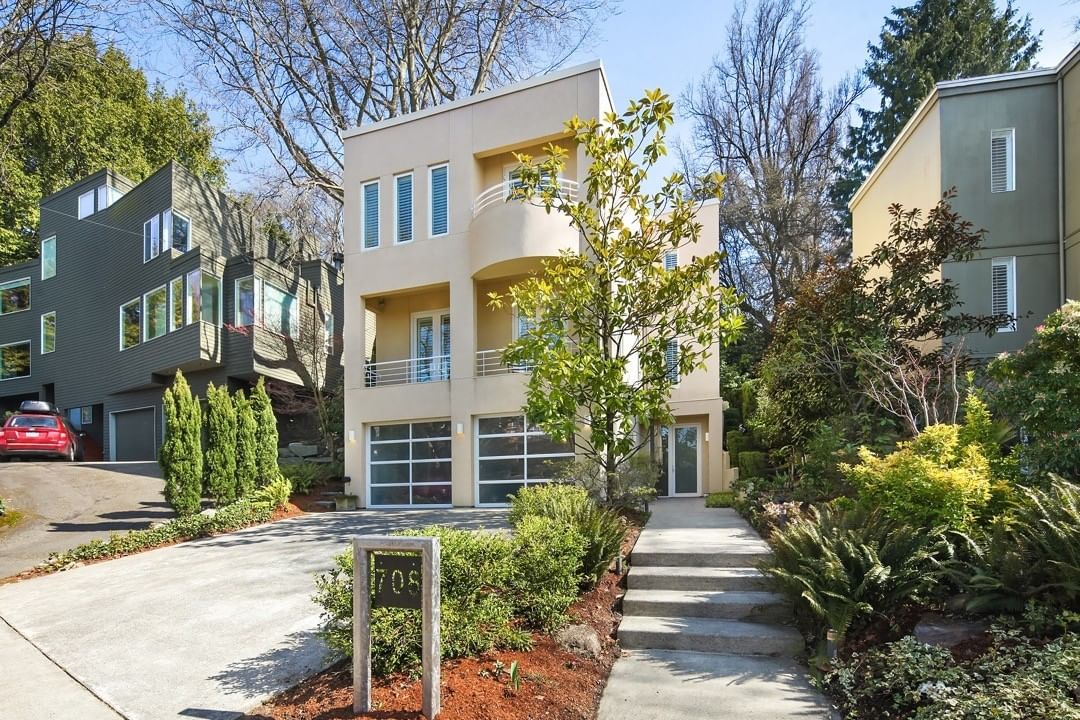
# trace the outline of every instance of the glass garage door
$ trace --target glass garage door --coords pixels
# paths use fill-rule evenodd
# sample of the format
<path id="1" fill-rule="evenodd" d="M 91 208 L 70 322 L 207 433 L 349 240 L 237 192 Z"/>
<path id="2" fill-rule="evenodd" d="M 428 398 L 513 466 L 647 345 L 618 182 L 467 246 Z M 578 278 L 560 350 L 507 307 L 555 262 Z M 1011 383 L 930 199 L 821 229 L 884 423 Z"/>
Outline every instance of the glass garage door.
<path id="1" fill-rule="evenodd" d="M 452 501 L 451 480 L 451 440 L 449 420 L 372 426 L 369 430 L 368 454 L 369 506 L 450 505 Z"/>
<path id="2" fill-rule="evenodd" d="M 508 502 L 508 497 L 524 486 L 549 481 L 555 477 L 559 466 L 573 459 L 573 442 L 558 443 L 534 426 L 527 427 L 523 415 L 479 418 L 477 422 L 477 505 L 501 505 Z"/>

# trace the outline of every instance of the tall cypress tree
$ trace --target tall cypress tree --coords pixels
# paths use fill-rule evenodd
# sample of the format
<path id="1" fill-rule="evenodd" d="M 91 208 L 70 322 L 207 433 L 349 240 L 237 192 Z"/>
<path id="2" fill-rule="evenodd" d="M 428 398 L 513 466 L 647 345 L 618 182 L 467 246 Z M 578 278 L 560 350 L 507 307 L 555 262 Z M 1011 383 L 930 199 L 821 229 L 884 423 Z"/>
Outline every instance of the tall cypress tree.
<path id="1" fill-rule="evenodd" d="M 217 506 L 227 505 L 237 500 L 237 417 L 232 400 L 226 387 L 216 387 L 211 383 L 207 391 L 207 421 L 206 474 L 207 487 Z"/>
<path id="2" fill-rule="evenodd" d="M 256 485 L 257 467 L 256 446 L 257 425 L 251 402 L 241 388 L 235 394 L 234 401 L 237 424 L 236 447 L 236 465 L 237 493 L 241 498 L 254 490 Z"/>
<path id="3" fill-rule="evenodd" d="M 203 474 L 203 458 L 201 437 L 202 413 L 198 398 L 192 396 L 189 386 L 181 371 L 178 370 L 171 388 L 166 391 L 163 402 L 165 407 L 166 423 L 165 439 L 159 457 L 165 477 L 165 492 L 167 500 L 179 516 L 191 515 L 199 512 L 201 505 Z"/>
<path id="4" fill-rule="evenodd" d="M 278 434 L 276 420 L 269 396 L 266 391 L 264 379 L 260 378 L 251 394 L 251 404 L 256 423 L 256 484 L 261 487 L 277 479 L 279 474 L 278 463 Z"/>
<path id="5" fill-rule="evenodd" d="M 877 45 L 868 45 L 869 57 L 864 69 L 865 76 L 881 95 L 878 110 L 859 108 L 860 125 L 851 128 L 846 155 L 847 171 L 836 184 L 833 194 L 835 203 L 846 212 L 844 207 L 937 82 L 1031 68 L 1041 45 L 1041 32 L 1032 32 L 1030 15 L 1021 16 L 1011 0 L 999 11 L 994 0 L 919 0 L 909 7 L 896 8 L 887 16 Z"/>

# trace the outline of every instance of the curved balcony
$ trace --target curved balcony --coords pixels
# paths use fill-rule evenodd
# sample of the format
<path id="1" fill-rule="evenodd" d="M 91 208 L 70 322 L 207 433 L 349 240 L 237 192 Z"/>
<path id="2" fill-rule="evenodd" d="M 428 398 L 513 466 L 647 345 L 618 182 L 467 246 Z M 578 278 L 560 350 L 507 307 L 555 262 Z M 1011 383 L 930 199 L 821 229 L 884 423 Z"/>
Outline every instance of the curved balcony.
<path id="1" fill-rule="evenodd" d="M 565 217 L 556 213 L 547 213 L 544 208 L 522 201 L 509 199 L 513 181 L 504 181 L 493 186 L 478 195 L 472 206 L 473 218 L 470 228 L 470 269 L 475 279 L 485 279 L 521 273 L 536 268 L 536 259 L 558 255 L 564 249 L 576 250 L 579 246 L 578 234 Z M 557 180 L 559 193 L 571 201 L 578 199 L 578 183 L 561 178 Z"/>

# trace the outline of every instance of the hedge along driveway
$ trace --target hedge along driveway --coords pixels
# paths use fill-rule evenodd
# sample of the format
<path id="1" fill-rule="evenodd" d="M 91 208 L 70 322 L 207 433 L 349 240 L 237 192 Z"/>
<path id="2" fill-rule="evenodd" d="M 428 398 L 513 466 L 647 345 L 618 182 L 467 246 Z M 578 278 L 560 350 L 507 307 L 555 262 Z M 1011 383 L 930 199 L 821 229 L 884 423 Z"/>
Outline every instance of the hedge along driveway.
<path id="1" fill-rule="evenodd" d="M 317 633 L 319 610 L 311 601 L 314 575 L 331 567 L 333 555 L 342 551 L 353 534 L 377 534 L 435 523 L 470 529 L 507 527 L 505 511 L 456 509 L 420 511 L 370 511 L 307 515 L 204 540 L 190 542 L 0 587 L 0 617 L 95 695 L 130 720 L 173 718 L 233 718 L 326 666 L 327 652 Z M 33 689 L 47 698 L 49 687 Z"/>

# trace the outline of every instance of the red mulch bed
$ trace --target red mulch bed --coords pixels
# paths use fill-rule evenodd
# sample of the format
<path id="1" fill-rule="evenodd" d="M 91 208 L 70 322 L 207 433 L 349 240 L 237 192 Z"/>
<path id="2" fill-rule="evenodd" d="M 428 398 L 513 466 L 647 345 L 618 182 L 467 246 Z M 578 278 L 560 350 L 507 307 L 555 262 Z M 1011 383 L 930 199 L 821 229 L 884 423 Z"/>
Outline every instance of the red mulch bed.
<path id="1" fill-rule="evenodd" d="M 534 635 L 534 649 L 524 652 L 496 651 L 480 657 L 444 661 L 441 668 L 442 702 L 441 720 L 587 720 L 595 717 L 601 694 L 619 650 L 614 638 L 621 616 L 616 610 L 625 575 L 610 571 L 598 585 L 580 598 L 569 610 L 574 622 L 589 624 L 602 638 L 602 651 L 598 659 L 582 658 L 563 650 L 547 635 Z M 347 662 L 341 663 L 295 686 L 245 717 L 249 720 L 322 720 L 363 718 L 367 720 L 421 720 L 421 681 L 402 675 L 372 680 L 375 712 L 359 715 L 352 714 L 352 672 Z M 517 661 L 522 681 L 517 691 L 510 688 L 508 672 L 513 661 Z M 628 556 L 641 529 L 632 525 L 622 549 Z M 495 661 L 502 662 L 503 672 L 497 676 Z"/>

